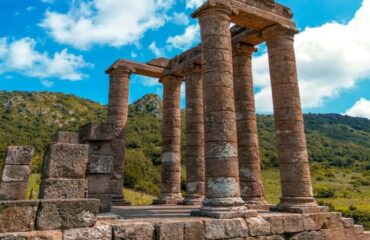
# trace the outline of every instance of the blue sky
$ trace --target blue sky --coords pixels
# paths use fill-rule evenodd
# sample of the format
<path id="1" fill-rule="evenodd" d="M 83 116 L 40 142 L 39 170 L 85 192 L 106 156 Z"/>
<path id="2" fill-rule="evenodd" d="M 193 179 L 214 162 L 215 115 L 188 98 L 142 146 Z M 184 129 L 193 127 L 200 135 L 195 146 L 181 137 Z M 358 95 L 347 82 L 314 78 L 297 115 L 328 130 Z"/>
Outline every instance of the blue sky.
<path id="1" fill-rule="evenodd" d="M 199 28 L 196 20 L 188 17 L 203 0 L 76 0 L 72 1 L 44 0 L 0 0 L 0 90 L 47 91 L 70 93 L 106 104 L 108 95 L 108 78 L 103 71 L 117 59 L 123 58 L 144 62 L 160 56 L 171 57 L 199 43 Z M 305 112 L 326 113 L 344 113 L 354 116 L 370 117 L 370 30 L 370 0 L 281 0 L 280 3 L 290 6 L 294 13 L 294 19 L 301 32 L 296 38 L 296 50 L 303 107 Z M 253 60 L 257 108 L 259 113 L 270 113 L 272 108 L 266 52 L 263 45 Z M 133 76 L 130 85 L 130 103 L 147 93 L 161 93 L 162 89 L 157 80 Z"/>

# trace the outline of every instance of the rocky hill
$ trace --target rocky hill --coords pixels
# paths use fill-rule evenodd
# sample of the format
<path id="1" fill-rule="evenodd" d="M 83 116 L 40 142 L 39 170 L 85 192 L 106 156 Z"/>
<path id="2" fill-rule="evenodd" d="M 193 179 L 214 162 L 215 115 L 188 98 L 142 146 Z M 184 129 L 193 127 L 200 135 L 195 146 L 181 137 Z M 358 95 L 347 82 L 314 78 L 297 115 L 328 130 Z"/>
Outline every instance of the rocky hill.
<path id="1" fill-rule="evenodd" d="M 76 131 L 79 126 L 91 121 L 98 122 L 105 120 L 106 108 L 100 104 L 73 96 L 59 93 L 37 92 L 0 92 L 0 159 L 4 157 L 4 152 L 7 145 L 33 145 L 37 148 L 34 163 L 34 171 L 38 171 L 45 145 L 49 142 L 53 134 L 60 130 Z M 362 118 L 355 118 L 334 114 L 307 114 L 305 118 L 308 143 L 311 161 L 319 163 L 324 166 L 348 167 L 360 169 L 370 169 L 370 121 Z M 153 94 L 149 94 L 130 105 L 128 140 L 128 148 L 133 151 L 140 152 L 153 163 L 158 164 L 161 151 L 161 100 L 159 96 Z M 276 154 L 274 126 L 272 116 L 258 116 L 258 123 L 260 135 L 262 160 L 264 168 L 277 166 L 278 162 Z"/>

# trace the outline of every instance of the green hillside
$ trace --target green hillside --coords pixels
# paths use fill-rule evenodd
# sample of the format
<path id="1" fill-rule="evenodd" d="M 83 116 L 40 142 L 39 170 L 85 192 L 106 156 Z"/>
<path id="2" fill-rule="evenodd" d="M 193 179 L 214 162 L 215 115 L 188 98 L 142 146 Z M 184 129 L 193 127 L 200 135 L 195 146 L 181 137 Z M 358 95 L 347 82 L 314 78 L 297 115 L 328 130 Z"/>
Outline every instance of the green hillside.
<path id="1" fill-rule="evenodd" d="M 355 214 L 363 223 L 370 222 L 370 120 L 350 117 L 334 114 L 307 114 L 305 118 L 306 131 L 316 196 L 325 204 L 331 204 L 335 207 L 350 214 Z M 59 130 L 77 131 L 79 126 L 91 121 L 96 122 L 104 121 L 106 114 L 105 107 L 97 103 L 70 95 L 42 92 L 0 92 L 0 166 L 4 156 L 7 145 L 35 145 L 36 151 L 33 161 L 33 172 L 38 173 L 40 169 L 44 148 L 54 134 Z M 125 186 L 131 189 L 153 195 L 158 195 L 160 182 L 161 128 L 161 99 L 156 95 L 151 94 L 144 97 L 129 106 L 128 149 L 126 157 Z M 264 177 L 268 199 L 272 202 L 278 202 L 279 190 L 275 182 L 279 182 L 278 165 L 278 159 L 276 153 L 276 140 L 272 116 L 258 116 L 258 122 L 261 151 L 261 157 Z M 184 146 L 185 140 L 184 135 L 182 141 Z M 184 150 L 182 158 L 185 162 Z"/>

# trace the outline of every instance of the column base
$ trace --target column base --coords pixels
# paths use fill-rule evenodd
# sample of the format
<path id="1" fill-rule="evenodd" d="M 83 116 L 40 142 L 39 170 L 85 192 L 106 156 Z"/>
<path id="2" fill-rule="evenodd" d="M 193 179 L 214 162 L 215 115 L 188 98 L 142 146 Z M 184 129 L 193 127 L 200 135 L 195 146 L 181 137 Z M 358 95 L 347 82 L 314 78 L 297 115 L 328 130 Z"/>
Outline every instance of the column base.
<path id="1" fill-rule="evenodd" d="M 274 206 L 275 205 L 270 204 L 262 197 L 243 197 L 244 202 L 245 200 L 245 205 L 248 209 L 259 210 L 266 210 L 266 211 L 270 209 L 270 208 Z"/>
<path id="2" fill-rule="evenodd" d="M 203 206 L 198 210 L 192 211 L 191 214 L 193 216 L 208 217 L 218 219 L 229 219 L 243 217 L 245 218 L 257 216 L 257 211 L 247 209 L 243 200 L 239 197 L 235 197 L 231 198 L 205 198 L 203 202 Z"/>
<path id="3" fill-rule="evenodd" d="M 329 211 L 328 207 L 322 206 L 318 206 L 316 200 L 312 197 L 282 197 L 279 204 L 276 206 L 269 209 L 272 211 L 288 212 L 293 213 L 314 213 L 327 212 Z"/>
<path id="4" fill-rule="evenodd" d="M 179 194 L 170 194 L 162 195 L 160 198 L 153 201 L 152 205 L 177 205 L 183 201 L 184 200 L 181 194 L 182 193 L 177 193 Z"/>

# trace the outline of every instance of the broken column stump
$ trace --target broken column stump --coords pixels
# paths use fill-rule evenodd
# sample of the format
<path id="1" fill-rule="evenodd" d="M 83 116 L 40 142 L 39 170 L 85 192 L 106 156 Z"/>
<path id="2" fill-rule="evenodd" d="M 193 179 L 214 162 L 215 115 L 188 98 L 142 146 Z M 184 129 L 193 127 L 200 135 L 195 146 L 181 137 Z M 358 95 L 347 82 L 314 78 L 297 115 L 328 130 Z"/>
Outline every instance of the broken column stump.
<path id="1" fill-rule="evenodd" d="M 84 198 L 87 187 L 87 181 L 85 178 L 86 166 L 88 159 L 88 145 L 82 144 L 78 144 L 74 133 L 58 133 L 56 140 L 58 142 L 51 144 L 48 148 L 44 158 L 42 173 L 42 179 L 39 196 L 40 199 L 59 199 L 80 198 Z"/>
<path id="2" fill-rule="evenodd" d="M 31 162 L 34 149 L 33 147 L 25 146 L 9 146 L 7 149 L 7 154 L 0 183 L 0 199 L 7 200 L 22 200 L 26 199 L 26 195 L 29 177 L 31 170 Z"/>
<path id="3" fill-rule="evenodd" d="M 114 159 L 111 144 L 114 138 L 114 125 L 109 123 L 90 123 L 80 128 L 80 141 L 89 145 L 88 161 L 86 171 L 86 177 L 88 180 L 88 198 L 100 199 L 100 212 L 110 212 L 112 204 L 112 197 L 115 192 L 115 189 L 122 187 L 122 182 L 114 178 Z"/>

